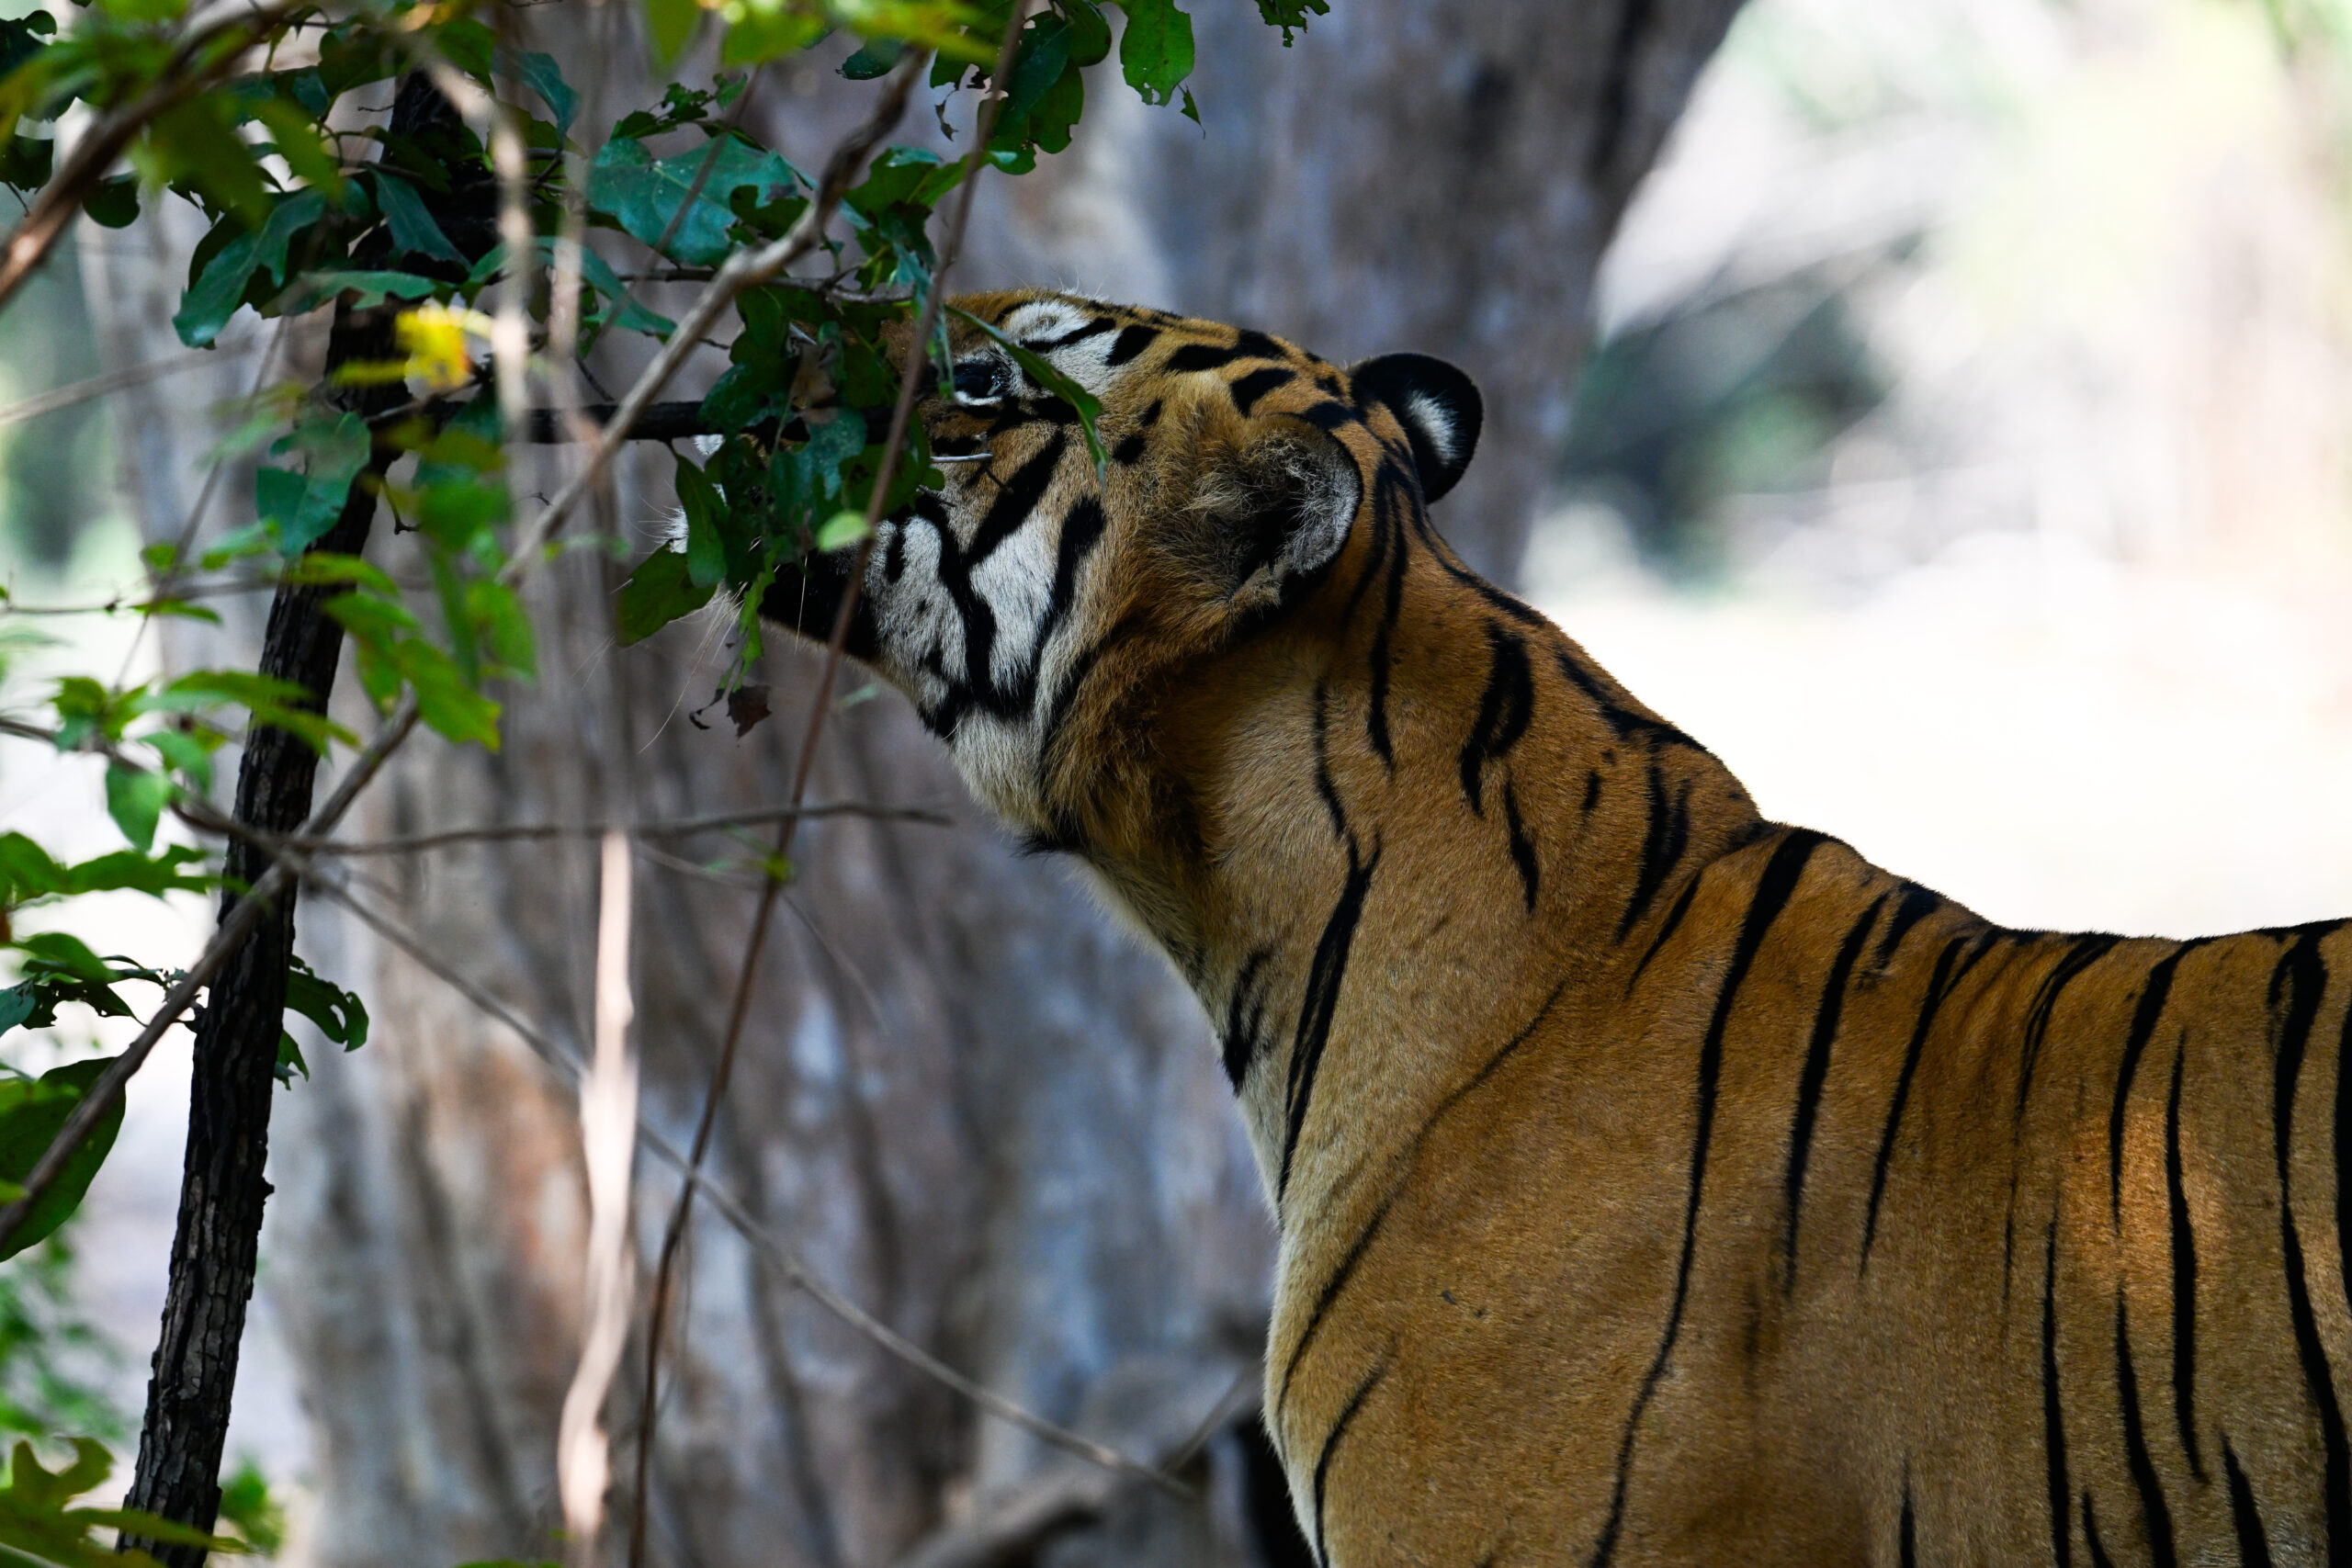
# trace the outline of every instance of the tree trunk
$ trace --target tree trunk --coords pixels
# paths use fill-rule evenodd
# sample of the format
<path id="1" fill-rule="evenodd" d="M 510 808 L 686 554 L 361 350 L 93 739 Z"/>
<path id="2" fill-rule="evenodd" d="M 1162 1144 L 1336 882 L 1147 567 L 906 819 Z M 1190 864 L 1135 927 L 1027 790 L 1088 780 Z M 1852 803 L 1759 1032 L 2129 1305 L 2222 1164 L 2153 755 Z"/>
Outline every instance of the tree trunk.
<path id="1" fill-rule="evenodd" d="M 1053 1419 L 1144 1456 L 1170 1450 L 1238 1382 L 1248 1406 L 1264 1331 L 1272 1239 L 1262 1194 L 1195 1003 L 1051 864 L 1016 857 L 978 818 L 934 745 L 888 694 L 849 703 L 828 728 L 811 796 L 944 807 L 956 828 L 830 819 L 803 829 L 789 915 L 771 940 L 712 1170 L 821 1277 L 972 1376 Z M 1205 133 L 1099 73 L 1076 149 L 1035 175 L 991 186 L 965 283 L 1074 279 L 1106 295 L 1249 321 L 1337 357 L 1408 347 L 1448 355 L 1480 378 L 1489 403 L 1483 451 L 1440 520 L 1476 565 L 1509 575 L 1545 483 L 1601 246 L 1733 9 L 1733 0 L 1347 0 L 1288 50 L 1242 6 L 1197 6 Z M 576 1353 L 585 1205 L 571 1100 L 508 1032 L 350 922 L 312 920 L 318 964 L 369 998 L 376 1039 L 349 1058 L 325 1052 L 280 1109 L 270 1276 L 317 1424 L 315 1561 L 339 1568 L 553 1555 L 555 1419 Z M 650 1516 L 655 1561 L 862 1568 L 903 1561 L 1145 1564 L 1282 1562 L 1288 1509 L 1230 1424 L 1208 1442 L 1195 1502 L 1094 1478 L 894 1360 L 792 1291 L 706 1205 L 699 1208 L 672 1337 Z M 684 624 L 626 653 L 610 647 L 611 561 L 581 551 L 539 581 L 542 681 L 508 694 L 506 750 L 492 758 L 421 739 L 398 761 L 356 831 L 705 812 L 781 803 L 816 664 L 797 649 L 764 656 L 778 716 L 742 738 L 695 722 L 726 660 L 709 624 Z M 552 1033 L 585 1047 L 594 912 L 593 844 L 477 846 L 381 865 L 378 890 L 439 953 Z M 702 868 L 755 852 L 719 838 L 658 844 L 641 857 L 636 978 L 647 1118 L 683 1143 L 710 1071 L 755 894 Z M 759 89 L 790 154 L 820 149 L 821 71 L 782 68 Z M 639 450 L 613 526 L 640 554 L 666 497 L 667 461 Z M 651 1246 L 674 1185 L 641 1163 L 639 1241 Z M 623 1395 L 608 1411 L 623 1475 L 637 1416 Z"/>
<path id="2" fill-rule="evenodd" d="M 290 886 L 216 976 L 197 1021 L 183 1179 L 164 1313 L 128 1506 L 209 1531 L 221 1495 L 218 1482 L 269 1186 L 265 1178 L 273 1092 L 294 938 L 295 889 Z M 322 710 L 334 684 L 344 633 L 325 606 L 348 585 L 288 584 L 276 591 L 264 633 L 258 672 L 301 688 Z M 256 726 L 243 744 L 233 819 L 265 836 L 293 834 L 310 817 L 319 757 L 305 740 L 277 727 Z M 386 358 L 393 352 L 390 312 L 336 304 L 322 368 Z M 357 556 L 367 545 L 390 452 L 379 449 L 352 485 L 336 522 L 309 549 Z M 434 120 L 454 125 L 455 114 L 422 74 L 405 78 L 390 119 L 394 136 L 419 138 Z M 228 845 L 222 920 L 268 867 L 270 855 L 250 840 Z M 401 403 L 405 392 L 396 385 L 328 390 L 328 403 L 369 418 Z M 125 1538 L 172 1568 L 199 1568 L 208 1554 L 201 1549 Z M 435 195 L 444 223 L 456 216 L 447 195 Z"/>

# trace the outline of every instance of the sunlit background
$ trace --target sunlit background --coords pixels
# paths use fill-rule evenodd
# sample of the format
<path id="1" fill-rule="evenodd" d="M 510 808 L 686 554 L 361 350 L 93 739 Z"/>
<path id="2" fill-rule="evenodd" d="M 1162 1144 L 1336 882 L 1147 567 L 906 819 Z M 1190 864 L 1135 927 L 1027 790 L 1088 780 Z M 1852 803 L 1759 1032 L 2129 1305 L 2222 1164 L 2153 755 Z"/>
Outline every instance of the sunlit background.
<path id="1" fill-rule="evenodd" d="M 1584 373 L 1555 502 L 1532 546 L 1523 587 L 1640 696 L 1719 751 L 1770 814 L 1835 831 L 1871 857 L 2014 925 L 2185 934 L 2352 913 L 2352 506 L 2346 438 L 2352 426 L 2352 58 L 2333 8 L 2216 0 L 1753 0 L 1715 62 L 1606 266 L 1601 347 Z M 118 431 L 98 404 L 0 427 L 0 571 L 23 599 L 90 602 L 133 580 L 136 541 L 111 481 Z M 186 1036 L 132 1089 L 130 1120 L 76 1227 L 85 1258 L 74 1311 L 126 1348 L 152 1338 L 178 1173 Z M 0 320 L 0 404 L 93 374 L 91 328 L 71 255 Z M 110 841 L 87 784 L 31 747 L 0 743 L 0 820 L 92 853 Z M 231 1449 L 299 1485 L 307 1439 L 269 1325 L 266 1263 Z M 153 657 L 119 622 L 44 621 L 65 648 L 10 649 L 13 673 Z M 124 948 L 193 952 L 206 911 L 124 901 Z M 144 1367 L 129 1352 L 87 1361 L 90 1382 L 130 1418 L 142 1403 Z"/>

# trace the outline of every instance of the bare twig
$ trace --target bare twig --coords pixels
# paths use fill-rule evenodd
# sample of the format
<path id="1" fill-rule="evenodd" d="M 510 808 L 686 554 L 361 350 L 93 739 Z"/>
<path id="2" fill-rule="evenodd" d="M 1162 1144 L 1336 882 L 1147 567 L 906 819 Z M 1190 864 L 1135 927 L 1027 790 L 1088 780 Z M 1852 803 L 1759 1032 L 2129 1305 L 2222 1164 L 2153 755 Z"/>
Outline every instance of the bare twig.
<path id="1" fill-rule="evenodd" d="M 639 1123 L 638 1145 L 696 1189 L 777 1275 L 872 1343 L 990 1414 L 1087 1462 L 1137 1479 L 1178 1497 L 1192 1497 L 1193 1490 L 1164 1472 L 1052 1422 L 978 1383 L 896 1332 L 815 1275 L 787 1244 L 758 1222 L 729 1190 L 693 1168 L 686 1155 L 655 1130 Z M 512 1008 L 463 974 L 398 921 L 362 902 L 334 879 L 306 870 L 312 888 L 335 901 L 487 1016 L 509 1030 L 538 1058 L 576 1088 L 585 1072 L 576 1056 Z"/>
<path id="2" fill-rule="evenodd" d="M 928 338 L 938 313 L 946 276 L 957 258 L 978 182 L 1031 0 L 1016 0 L 978 115 L 974 141 L 966 162 L 956 209 L 902 368 L 901 382 L 865 513 L 865 532 L 833 626 L 797 760 L 791 798 L 796 806 L 804 799 L 823 721 L 829 711 L 876 522 L 889 492 L 928 358 Z M 664 1232 L 654 1277 L 637 1448 L 629 1568 L 642 1568 L 649 1510 L 647 1494 L 659 1417 L 658 1386 L 661 1353 L 677 1257 L 689 1224 L 695 1182 L 690 1179 L 678 1193 Z M 724 1037 L 689 1152 L 688 1177 L 699 1176 L 747 1020 L 760 957 L 783 884 L 772 874 L 763 887 L 741 959 Z M 779 863 L 787 855 L 801 818 L 797 811 L 778 823 L 775 852 Z M 911 53 L 901 73 L 921 62 Z"/>
<path id="3" fill-rule="evenodd" d="M 232 357 L 251 350 L 250 342 L 208 350 L 198 350 L 93 377 L 0 407 L 0 427 L 16 424 L 213 362 L 224 355 Z"/>
<path id="4" fill-rule="evenodd" d="M 610 1443 L 600 1416 L 626 1343 L 633 1269 L 628 1252 L 631 1158 L 638 1116 L 638 1068 L 628 1050 L 627 1032 L 634 1010 L 629 980 L 630 855 L 627 837 L 612 832 L 604 838 L 596 966 L 594 1056 L 580 1093 L 582 1137 L 590 1202 L 583 1342 L 576 1371 L 560 1412 L 558 1445 L 558 1481 L 571 1561 L 580 1568 L 593 1568 L 604 1523 L 605 1493 L 610 1482 Z"/>
<path id="5" fill-rule="evenodd" d="M 953 819 L 940 812 L 915 807 L 894 807 L 854 802 L 834 802 L 800 807 L 772 807 L 668 820 L 630 823 L 496 825 L 371 840 L 290 840 L 286 841 L 305 852 L 349 856 L 406 854 L 471 843 L 596 837 L 617 833 L 637 839 L 683 836 L 741 827 L 762 826 L 793 818 L 846 818 L 949 827 Z"/>
<path id="6" fill-rule="evenodd" d="M 130 1077 L 137 1072 L 164 1033 L 186 1012 L 202 988 L 264 918 L 293 875 L 292 852 L 281 852 L 220 923 L 212 939 L 181 979 L 171 988 L 141 1031 L 92 1086 L 21 1183 L 21 1195 L 0 1210 L 0 1243 L 12 1235 L 31 1207 L 54 1182 L 75 1149 L 119 1099 Z M 318 838 L 329 832 L 416 724 L 419 709 L 413 694 L 405 698 L 368 748 L 360 754 L 331 796 L 304 826 L 301 837 Z"/>

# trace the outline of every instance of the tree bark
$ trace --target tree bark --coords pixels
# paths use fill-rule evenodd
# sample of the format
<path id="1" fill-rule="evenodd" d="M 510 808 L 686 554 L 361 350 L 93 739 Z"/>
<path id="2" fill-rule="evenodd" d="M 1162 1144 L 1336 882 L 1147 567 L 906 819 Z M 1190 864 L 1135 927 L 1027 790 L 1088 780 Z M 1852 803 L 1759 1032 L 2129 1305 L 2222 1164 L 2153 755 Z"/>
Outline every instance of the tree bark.
<path id="1" fill-rule="evenodd" d="M 1261 1189 L 1197 1008 L 1159 961 L 1112 929 L 1057 866 L 1015 856 L 977 817 L 932 739 L 889 695 L 851 704 L 829 725 L 811 796 L 946 806 L 956 829 L 837 820 L 808 827 L 714 1154 L 714 1172 L 820 1273 L 917 1342 L 1040 1413 L 1140 1455 L 1164 1450 L 1259 1362 L 1273 1244 Z M 1347 0 L 1289 49 L 1244 6 L 1196 6 L 1204 131 L 1098 73 L 1073 152 L 987 191 L 965 284 L 1072 280 L 1105 295 L 1249 321 L 1337 358 L 1407 347 L 1448 355 L 1480 378 L 1489 407 L 1483 450 L 1439 520 L 1476 565 L 1509 576 L 1544 491 L 1606 239 L 1734 8 L 1734 0 Z M 313 919 L 305 940 L 376 1011 L 375 1042 L 349 1058 L 325 1053 L 280 1111 L 270 1273 L 316 1425 L 314 1562 L 346 1568 L 552 1555 L 554 1422 L 576 1352 L 584 1202 L 571 1101 L 509 1034 L 350 922 Z M 994 1560 L 1068 1567 L 1281 1562 L 1288 1509 L 1237 1429 L 1211 1438 L 1198 1501 L 1063 1481 L 1058 1455 L 965 1406 L 793 1293 L 705 1205 L 697 1217 L 671 1346 L 650 1517 L 655 1562 L 867 1568 L 986 1544 Z M 423 740 L 397 761 L 356 832 L 407 832 L 455 824 L 674 817 L 779 802 L 816 662 L 793 648 L 764 656 L 778 717 L 742 739 L 691 722 L 726 662 L 715 626 L 684 623 L 638 649 L 613 651 L 607 604 L 620 568 L 582 551 L 537 581 L 541 682 L 507 696 L 505 750 L 493 758 Z M 474 845 L 386 867 L 378 892 L 441 953 L 544 1027 L 584 1047 L 594 876 L 586 846 Z M 753 896 L 701 872 L 739 849 L 718 838 L 642 861 L 636 981 L 648 1120 L 683 1142 L 711 1066 Z M 844 96 L 821 62 L 772 68 L 756 100 L 789 155 L 820 152 Z M 667 461 L 639 450 L 606 527 L 640 555 L 667 503 Z M 644 96 L 633 42 L 602 60 L 610 106 Z M 643 1165 L 641 1239 L 655 1238 L 673 1186 Z M 576 40 L 542 36 L 582 85 L 589 69 Z M 636 1416 L 619 1401 L 607 1413 L 624 1462 Z"/>

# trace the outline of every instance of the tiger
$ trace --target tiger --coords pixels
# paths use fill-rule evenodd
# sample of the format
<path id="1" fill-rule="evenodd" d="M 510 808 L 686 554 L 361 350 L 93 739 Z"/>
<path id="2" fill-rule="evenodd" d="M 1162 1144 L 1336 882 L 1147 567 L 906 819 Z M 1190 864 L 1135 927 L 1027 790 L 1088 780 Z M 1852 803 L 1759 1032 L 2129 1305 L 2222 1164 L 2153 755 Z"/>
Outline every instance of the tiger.
<path id="1" fill-rule="evenodd" d="M 1060 292 L 1022 289 L 961 298 L 944 379 L 918 412 L 941 482 L 877 528 L 867 555 L 811 556 L 763 600 L 763 615 L 821 640 L 849 598 L 848 650 L 909 699 L 981 802 L 1026 846 L 1065 857 L 1170 960 L 1204 1005 L 1280 1231 L 1261 1414 L 1317 1563 L 1367 1565 L 2336 1563 L 2352 1561 L 2352 1455 L 2337 1370 L 2351 1378 L 2352 932 L 2338 921 L 2185 941 L 2005 929 L 1815 830 L 1768 820 L 1716 756 L 1632 695 L 1540 613 L 1467 569 L 1430 518 L 1473 456 L 1485 412 L 1472 379 L 1438 358 L 1391 353 L 1342 367 L 1266 333 Z M 1091 427 L 1008 343 L 1100 403 Z"/>

